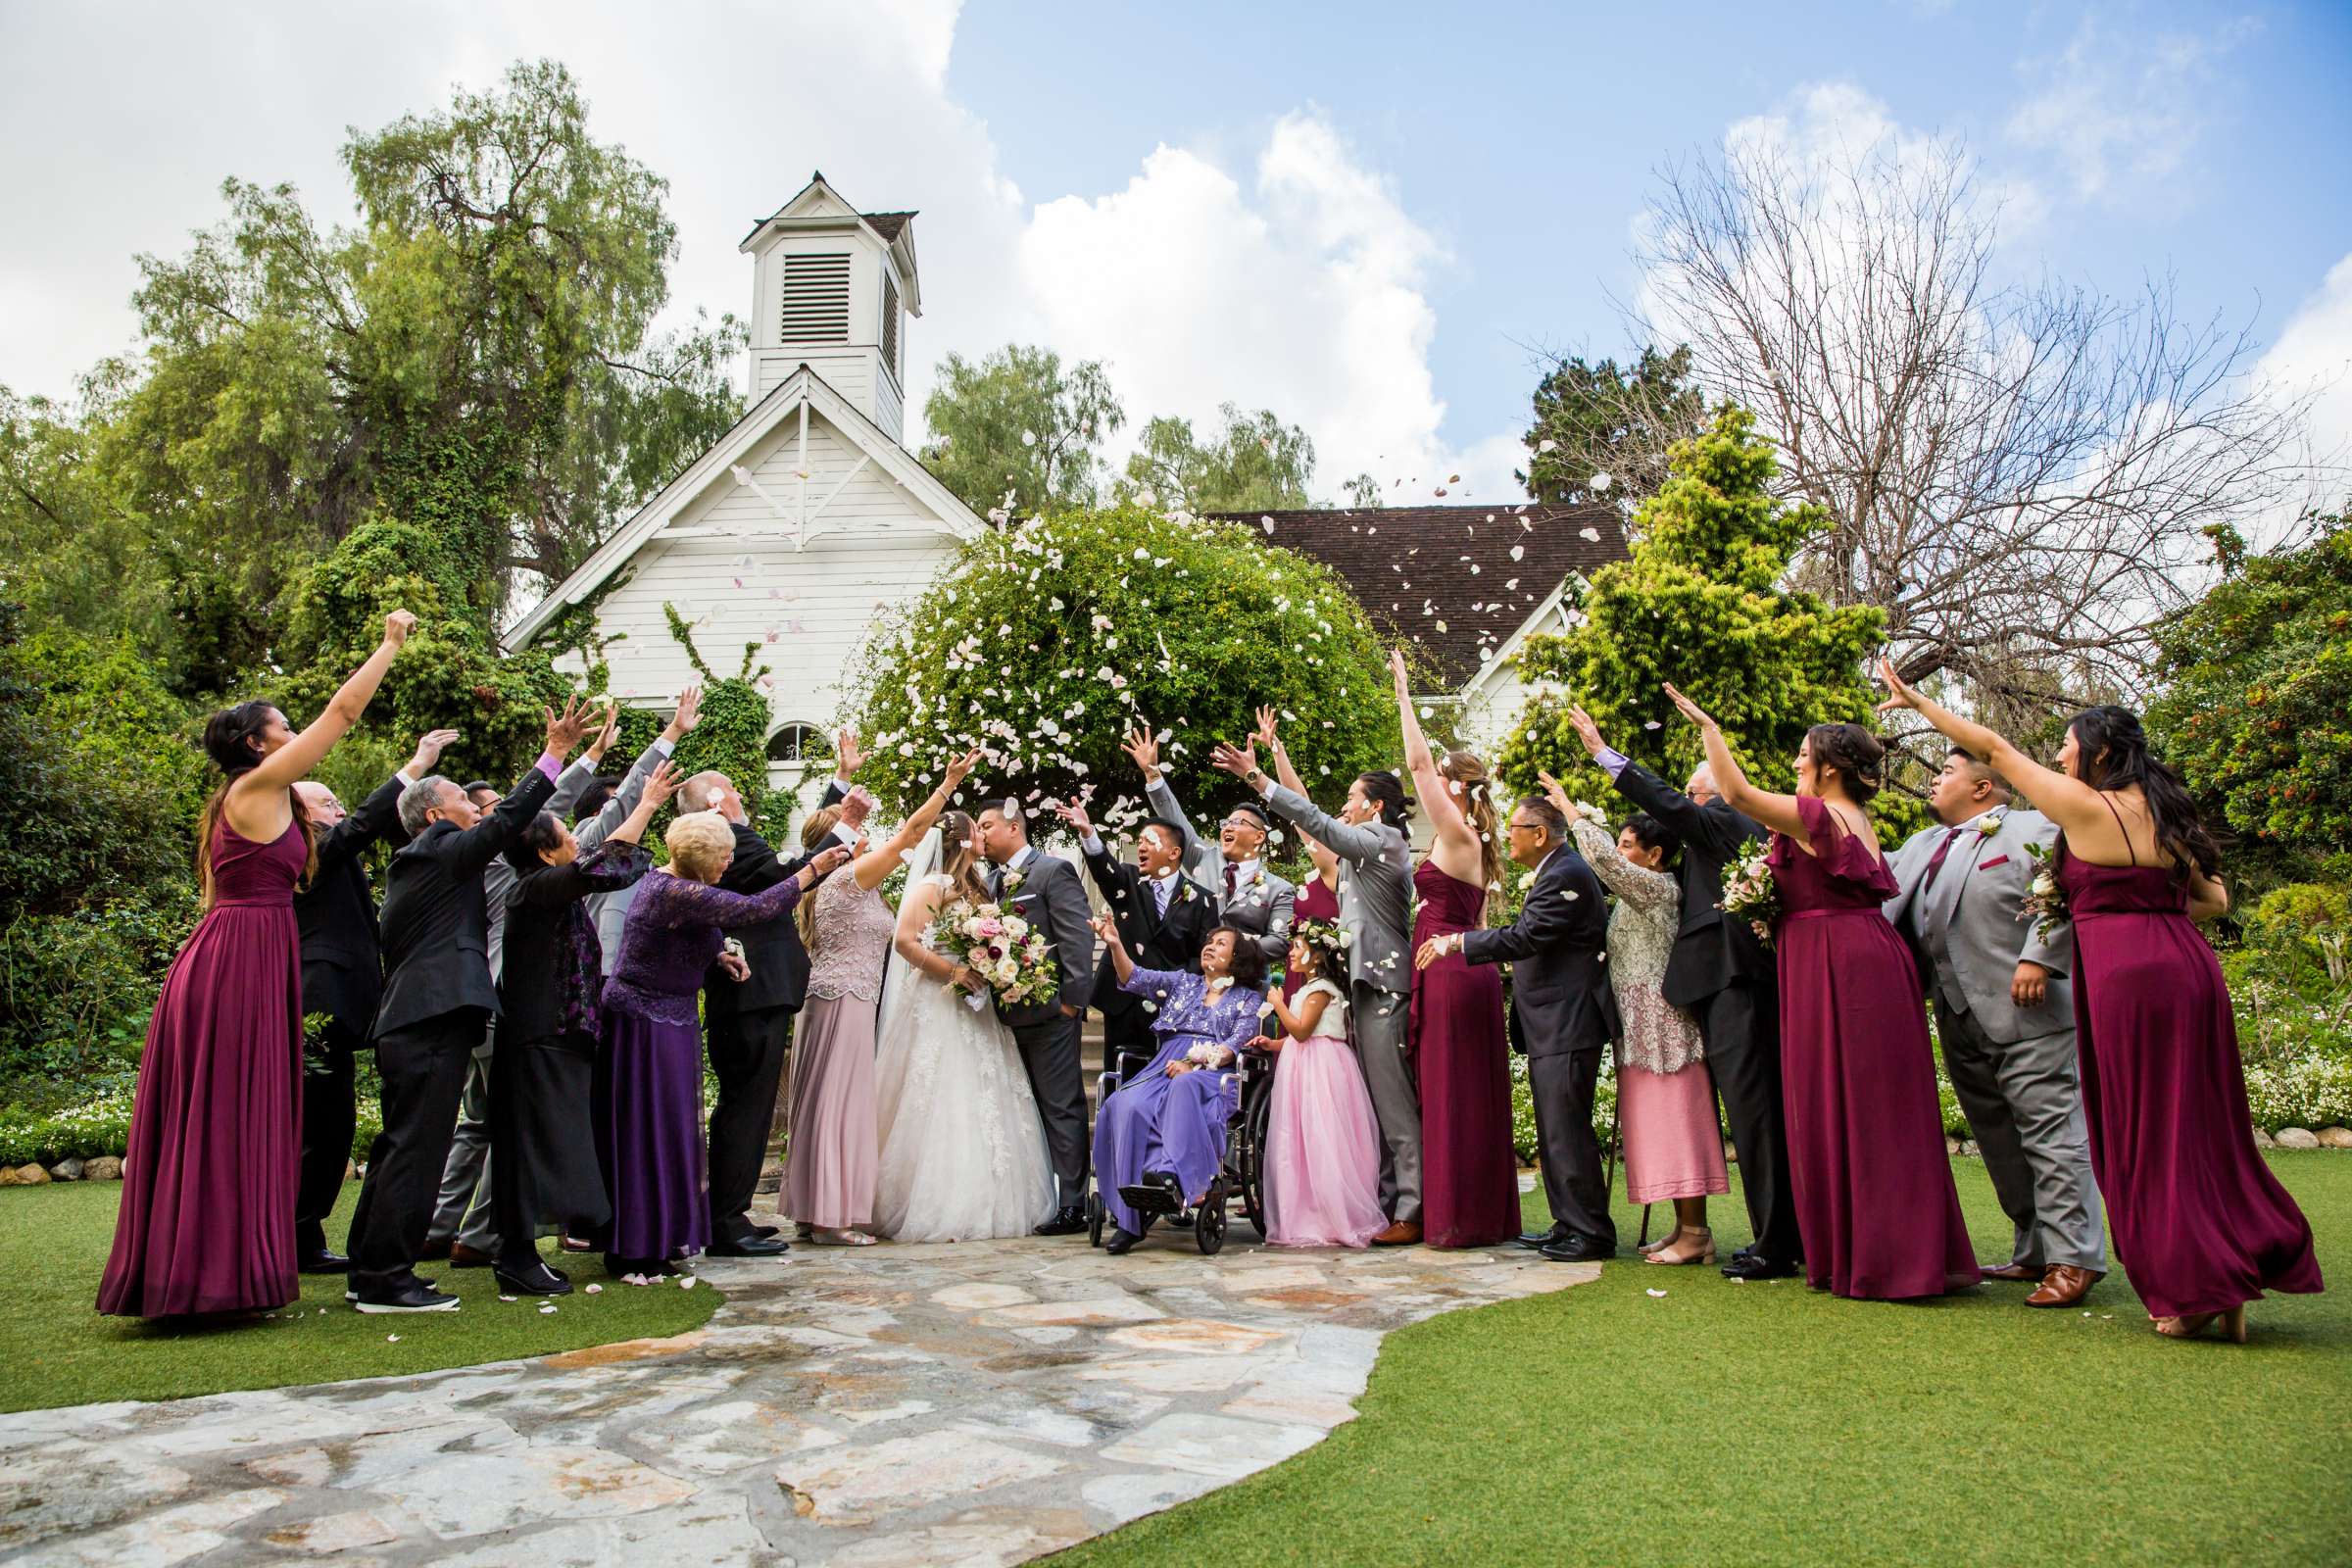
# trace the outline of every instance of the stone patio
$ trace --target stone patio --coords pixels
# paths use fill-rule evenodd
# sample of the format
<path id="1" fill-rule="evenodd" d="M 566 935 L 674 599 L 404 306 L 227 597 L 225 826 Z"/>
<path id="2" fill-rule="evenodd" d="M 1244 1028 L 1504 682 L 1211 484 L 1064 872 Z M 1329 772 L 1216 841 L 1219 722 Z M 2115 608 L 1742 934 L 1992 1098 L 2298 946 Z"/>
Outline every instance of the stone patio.
<path id="1" fill-rule="evenodd" d="M 1273 1251 L 1242 1241 L 1212 1259 L 1166 1236 L 1118 1260 L 1072 1239 L 845 1250 L 799 1247 L 785 1263 L 710 1262 L 705 1275 L 730 1298 L 706 1328 L 687 1335 L 428 1375 L 148 1403 L 120 1402 L 0 1416 L 0 1558 L 47 1565 L 223 1564 L 322 1559 L 338 1564 L 1009 1564 L 1072 1544 L 1281 1461 L 1352 1417 L 1384 1333 L 1441 1312 L 1551 1291 L 1595 1279 L 1597 1267 L 1547 1264 L 1521 1250 Z"/>

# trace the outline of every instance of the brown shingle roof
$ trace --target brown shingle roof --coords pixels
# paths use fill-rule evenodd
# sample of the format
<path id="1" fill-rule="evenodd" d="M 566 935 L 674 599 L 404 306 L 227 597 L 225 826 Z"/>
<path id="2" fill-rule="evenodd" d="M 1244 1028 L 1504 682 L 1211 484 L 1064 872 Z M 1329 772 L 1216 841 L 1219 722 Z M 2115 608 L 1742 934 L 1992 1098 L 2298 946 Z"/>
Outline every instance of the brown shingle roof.
<path id="1" fill-rule="evenodd" d="M 1608 505 L 1523 505 L 1298 510 L 1224 515 L 1252 525 L 1270 542 L 1324 562 L 1340 573 L 1370 612 L 1377 628 L 1428 652 L 1450 689 L 1459 690 L 1481 669 L 1481 651 L 1495 651 L 1572 571 L 1587 575 L 1627 554 L 1619 514 Z"/>
<path id="2" fill-rule="evenodd" d="M 917 215 L 913 211 L 885 213 L 870 213 L 861 215 L 863 220 L 873 228 L 886 244 L 895 241 L 906 222 Z"/>

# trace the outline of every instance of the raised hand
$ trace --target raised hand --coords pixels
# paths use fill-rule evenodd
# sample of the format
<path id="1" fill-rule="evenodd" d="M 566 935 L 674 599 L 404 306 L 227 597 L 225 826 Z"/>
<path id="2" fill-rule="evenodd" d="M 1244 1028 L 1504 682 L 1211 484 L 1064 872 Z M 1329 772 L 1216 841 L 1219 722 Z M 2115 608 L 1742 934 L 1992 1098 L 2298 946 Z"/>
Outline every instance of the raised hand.
<path id="1" fill-rule="evenodd" d="M 1882 655 L 1880 662 L 1880 677 L 1889 695 L 1877 705 L 1877 711 L 1883 712 L 1906 709 L 1918 709 L 1921 702 L 1920 694 L 1899 676 L 1889 659 Z"/>
<path id="2" fill-rule="evenodd" d="M 597 719 L 594 710 L 585 700 L 576 696 L 567 696 L 562 713 L 551 708 L 545 711 L 547 725 L 545 751 L 560 760 L 567 757 L 578 745 L 583 735 Z"/>
<path id="3" fill-rule="evenodd" d="M 977 765 L 983 756 L 981 750 L 976 748 L 957 758 L 951 760 L 946 766 L 943 787 L 951 794 L 960 786 Z"/>
<path id="4" fill-rule="evenodd" d="M 453 727 L 428 730 L 418 740 L 407 771 L 419 778 L 430 772 L 446 749 L 461 738 L 461 732 Z"/>
<path id="5" fill-rule="evenodd" d="M 668 802 L 683 784 L 686 775 L 671 760 L 663 759 L 646 778 L 642 799 L 658 808 Z"/>
<path id="6" fill-rule="evenodd" d="M 397 609 L 386 616 L 383 643 L 396 650 L 402 647 L 416 624 L 416 617 L 413 612 Z"/>
<path id="7" fill-rule="evenodd" d="M 662 734 L 674 744 L 694 729 L 699 722 L 703 689 L 699 685 L 686 687 L 679 695 L 676 710 Z"/>
<path id="8" fill-rule="evenodd" d="M 1159 771 L 1159 760 L 1157 743 L 1148 725 L 1140 721 L 1130 729 L 1121 744 L 1121 749 L 1127 753 L 1149 780 Z"/>
<path id="9" fill-rule="evenodd" d="M 800 873 L 803 883 L 804 891 L 847 862 L 854 853 L 848 846 L 834 844 L 815 856 Z"/>
<path id="10" fill-rule="evenodd" d="M 1605 745 L 1596 725 L 1588 712 L 1580 706 L 1572 704 L 1568 710 L 1568 716 L 1588 754 L 1597 757 Z"/>
<path id="11" fill-rule="evenodd" d="M 1248 748 L 1238 748 L 1228 743 L 1219 743 L 1211 755 L 1212 765 L 1239 778 L 1246 779 L 1259 770 L 1253 743 Z"/>
<path id="12" fill-rule="evenodd" d="M 1563 785 L 1547 771 L 1539 770 L 1538 777 L 1544 798 L 1572 821 L 1580 814 L 1579 808 L 1572 803 Z"/>
<path id="13" fill-rule="evenodd" d="M 845 781 L 853 777 L 861 765 L 864 758 L 857 732 L 853 729 L 845 727 L 836 734 L 836 776 Z"/>
<path id="14" fill-rule="evenodd" d="M 1082 841 L 1093 837 L 1096 833 L 1089 814 L 1083 804 L 1074 800 L 1067 803 L 1054 803 L 1053 808 L 1057 816 L 1075 832 Z"/>
<path id="15" fill-rule="evenodd" d="M 1092 917 L 1089 923 L 1094 932 L 1111 949 L 1123 948 L 1113 917 L 1105 911 Z"/>
<path id="16" fill-rule="evenodd" d="M 617 734 L 618 722 L 618 702 L 610 702 L 607 706 L 603 722 L 595 738 L 589 745 L 585 754 L 593 765 L 600 764 Z"/>
<path id="17" fill-rule="evenodd" d="M 1703 731 L 1717 729 L 1716 721 L 1671 683 L 1663 683 L 1663 689 L 1683 716 Z"/>
<path id="18" fill-rule="evenodd" d="M 1269 751 L 1279 751 L 1282 746 L 1278 729 L 1278 710 L 1273 705 L 1263 705 L 1256 709 L 1256 726 L 1252 736 L 1252 743 L 1265 746 Z"/>
<path id="19" fill-rule="evenodd" d="M 1398 648 L 1391 650 L 1390 666 L 1396 694 L 1400 700 L 1408 699 L 1410 678 L 1403 651 Z"/>
<path id="20" fill-rule="evenodd" d="M 873 798 L 860 786 L 851 788 L 842 804 L 840 820 L 842 825 L 855 831 L 861 827 L 872 809 L 874 803 Z"/>

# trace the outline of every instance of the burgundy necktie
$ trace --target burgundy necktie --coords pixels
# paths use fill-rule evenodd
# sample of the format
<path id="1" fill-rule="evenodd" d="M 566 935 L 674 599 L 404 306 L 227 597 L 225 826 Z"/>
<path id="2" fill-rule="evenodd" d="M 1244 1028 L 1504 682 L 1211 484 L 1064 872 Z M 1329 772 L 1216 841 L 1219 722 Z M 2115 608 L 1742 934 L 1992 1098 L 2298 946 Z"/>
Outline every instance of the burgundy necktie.
<path id="1" fill-rule="evenodd" d="M 1224 877 L 1225 899 L 1229 902 L 1235 897 L 1238 867 L 1229 861 L 1224 868 Z"/>
<path id="2" fill-rule="evenodd" d="M 1932 886 L 1948 856 L 1953 845 L 1966 829 L 1962 827 L 1955 827 L 1948 830 L 1945 838 L 1929 862 L 1923 881 L 1923 890 Z"/>

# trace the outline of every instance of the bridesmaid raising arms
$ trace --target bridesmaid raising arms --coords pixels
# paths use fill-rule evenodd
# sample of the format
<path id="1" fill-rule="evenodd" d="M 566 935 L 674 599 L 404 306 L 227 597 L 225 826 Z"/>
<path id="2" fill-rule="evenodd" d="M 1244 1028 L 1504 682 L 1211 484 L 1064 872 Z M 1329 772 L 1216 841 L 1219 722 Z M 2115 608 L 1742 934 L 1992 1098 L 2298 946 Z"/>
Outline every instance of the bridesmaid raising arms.
<path id="1" fill-rule="evenodd" d="M 1423 1225 L 1428 1246 L 1468 1249 L 1509 1241 L 1520 1232 L 1520 1213 L 1513 1144 L 1505 1015 L 1499 972 L 1492 965 L 1473 966 L 1451 952 L 1415 974 L 1409 1006 L 1408 1036 L 1419 1083 L 1423 1127 Z M 1423 735 L 1409 691 L 1406 665 L 1401 651 L 1391 654 L 1407 766 L 1433 830 L 1433 841 L 1413 879 L 1420 906 L 1408 951 L 1417 952 L 1434 937 L 1483 928 L 1501 903 L 1502 851 L 1485 764 L 1470 752 L 1452 751 L 1437 759 Z"/>
<path id="2" fill-rule="evenodd" d="M 1813 725 L 1797 752 L 1795 795 L 1769 793 L 1748 782 L 1713 719 L 1669 684 L 1665 692 L 1700 732 L 1722 799 L 1774 833 L 1768 860 L 1778 892 L 1777 951 L 1787 1130 L 1794 1200 L 1809 1285 L 1846 1298 L 1915 1299 L 1976 1285 L 1981 1277 L 1960 1209 L 1944 1142 L 1923 995 L 1914 957 L 1881 909 L 1898 885 L 1879 849 L 1866 806 L 1880 788 L 1885 748 L 1860 724 Z"/>
<path id="3" fill-rule="evenodd" d="M 2082 1086 L 2094 1172 L 2107 1202 L 2117 1254 L 2159 1334 L 2188 1339 L 2218 1322 L 2230 1340 L 2245 1343 L 2247 1303 L 2267 1290 L 2315 1294 L 2323 1289 L 2309 1223 L 2255 1151 L 2230 1002 L 2217 958 L 2192 924 L 2227 912 L 2229 896 L 2218 879 L 2219 851 L 2178 775 L 2150 753 L 2137 716 L 2114 705 L 2086 709 L 2070 722 L 2055 770 L 2043 768 L 1991 729 L 1957 716 L 1911 688 L 1882 660 L 1888 709 L 1910 707 L 1961 749 L 1998 770 L 2060 827 L 2056 872 L 2076 932 L 2075 1002 Z"/>

